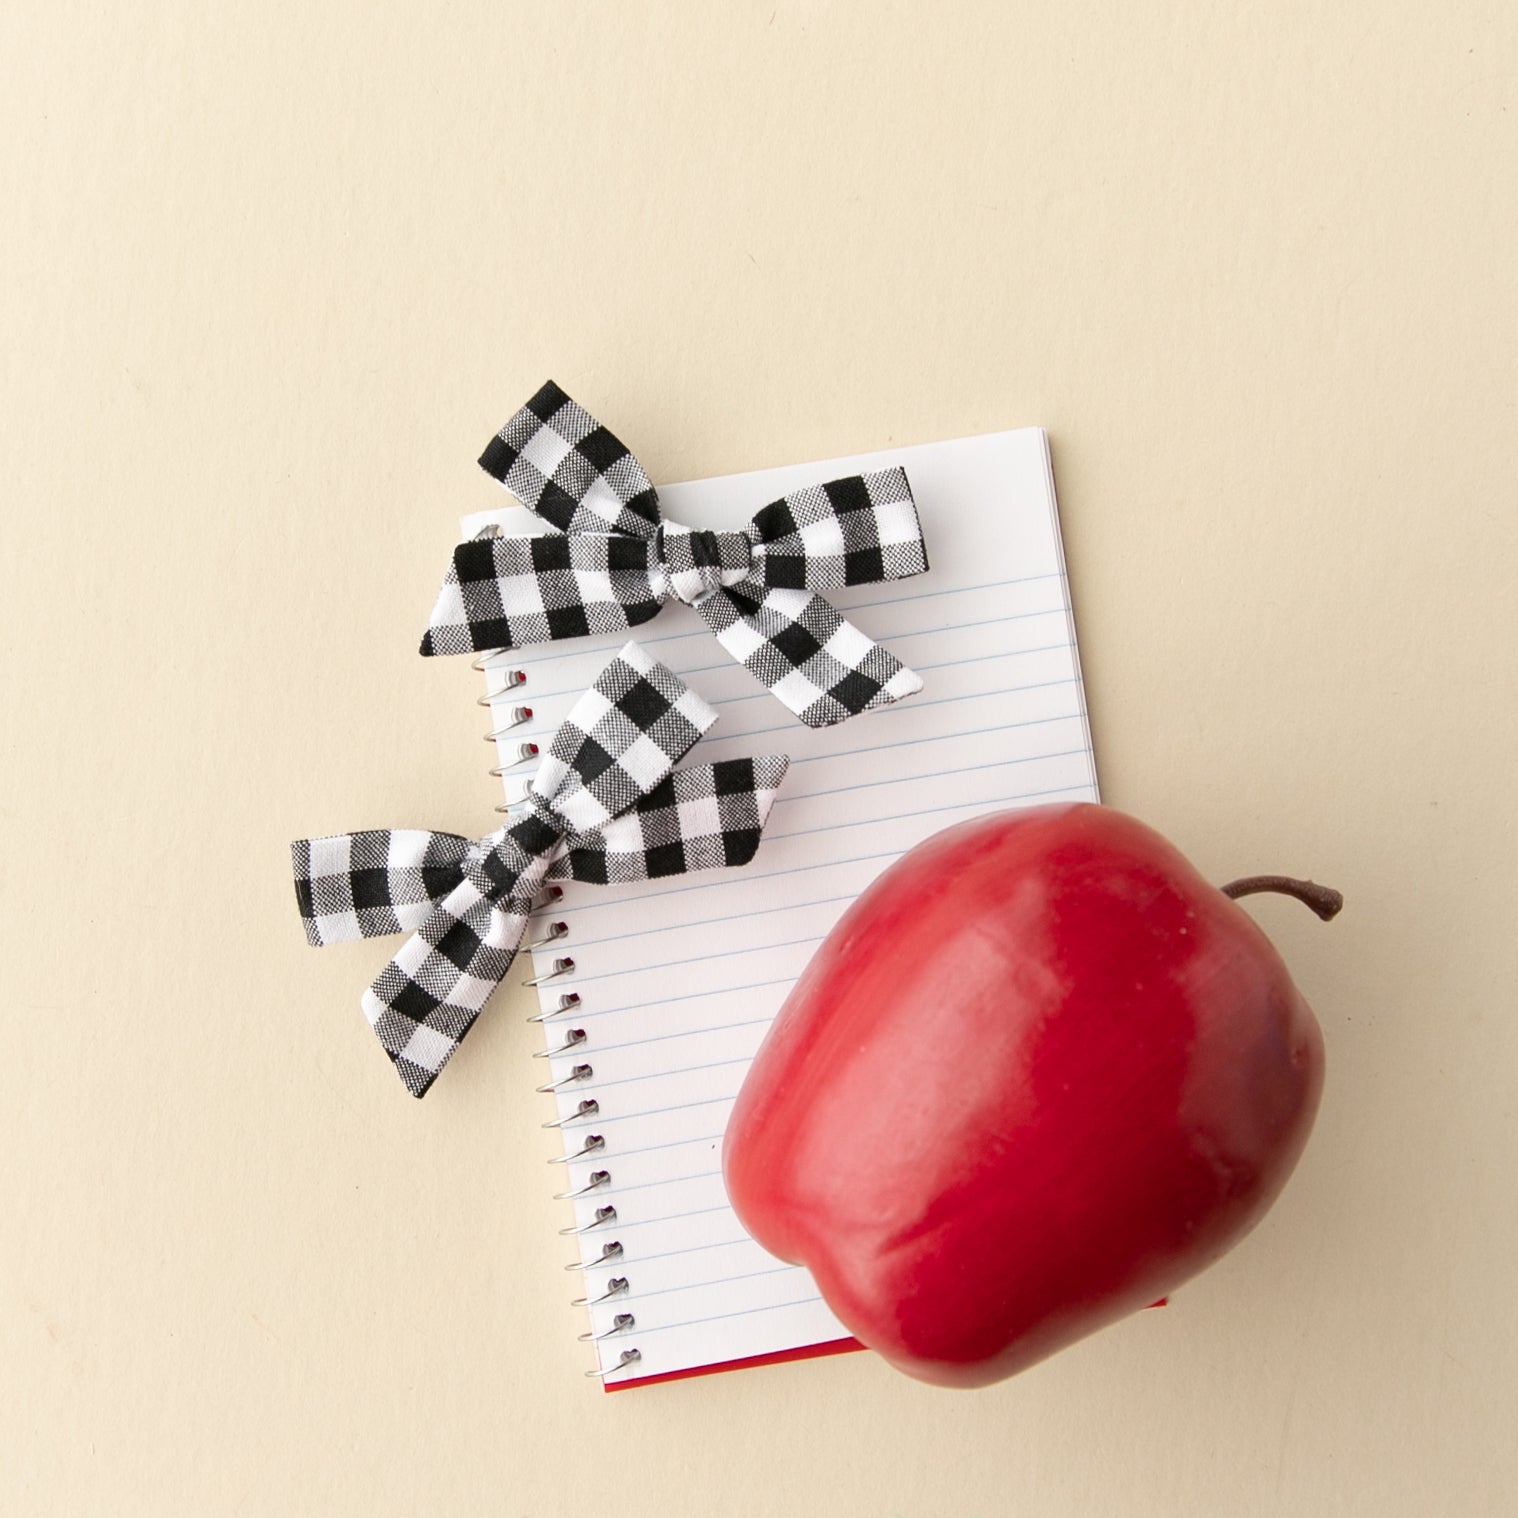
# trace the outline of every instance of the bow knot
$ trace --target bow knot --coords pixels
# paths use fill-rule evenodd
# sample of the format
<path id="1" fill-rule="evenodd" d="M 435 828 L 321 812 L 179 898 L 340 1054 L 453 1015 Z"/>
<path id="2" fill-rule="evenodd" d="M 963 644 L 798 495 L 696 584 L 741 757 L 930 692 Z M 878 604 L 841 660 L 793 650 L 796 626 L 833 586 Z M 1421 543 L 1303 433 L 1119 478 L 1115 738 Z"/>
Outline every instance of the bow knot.
<path id="1" fill-rule="evenodd" d="M 555 820 L 542 800 L 529 790 L 526 800 L 527 814 L 520 821 L 474 846 L 463 862 L 462 875 L 485 901 L 525 914 L 530 912 L 552 861 L 552 852 L 567 830 Z"/>
<path id="2" fill-rule="evenodd" d="M 422 642 L 423 654 L 454 654 L 617 632 L 653 618 L 670 598 L 694 607 L 725 649 L 808 725 L 823 727 L 919 691 L 921 678 L 850 623 L 818 592 L 914 576 L 929 566 L 907 474 L 898 467 L 800 488 L 761 508 L 742 531 L 705 532 L 662 520 L 657 492 L 633 454 L 551 381 L 491 441 L 479 463 L 553 530 L 537 536 L 502 536 L 458 545 Z"/>
<path id="3" fill-rule="evenodd" d="M 694 608 L 723 588 L 741 583 L 751 574 L 752 554 L 749 537 L 741 531 L 714 532 L 693 529 L 678 523 L 667 521 L 662 523 L 654 543 L 658 564 L 667 586 L 666 593 Z"/>
<path id="4" fill-rule="evenodd" d="M 773 754 L 676 769 L 675 765 L 717 717 L 712 708 L 634 643 L 627 644 L 575 704 L 530 782 L 523 816 L 475 843 L 457 835 L 408 830 L 376 830 L 297 841 L 292 847 L 297 899 L 310 943 L 319 945 L 407 930 L 413 933 L 361 998 L 364 1013 L 411 1093 L 422 1096 L 466 1035 L 519 949 L 536 896 L 555 878 L 618 884 L 749 861 L 789 761 Z"/>

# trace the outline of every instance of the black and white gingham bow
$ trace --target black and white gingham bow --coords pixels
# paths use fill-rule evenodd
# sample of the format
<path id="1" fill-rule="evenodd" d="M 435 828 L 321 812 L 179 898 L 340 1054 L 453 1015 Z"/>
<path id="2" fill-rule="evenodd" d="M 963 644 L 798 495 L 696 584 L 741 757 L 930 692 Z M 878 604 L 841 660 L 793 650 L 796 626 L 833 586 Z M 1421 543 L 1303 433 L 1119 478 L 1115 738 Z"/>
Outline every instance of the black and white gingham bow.
<path id="1" fill-rule="evenodd" d="M 829 725 L 919 691 L 922 679 L 839 615 L 818 591 L 917 575 L 928 565 L 910 485 L 902 468 L 856 475 L 797 490 L 762 508 L 742 531 L 703 532 L 662 520 L 656 491 L 635 456 L 551 381 L 491 441 L 479 463 L 520 501 L 558 531 L 543 536 L 502 536 L 458 546 L 421 644 L 422 654 L 454 654 L 619 631 L 651 619 L 670 597 L 695 607 L 725 648 L 810 727 Z"/>
<path id="2" fill-rule="evenodd" d="M 463 1039 L 520 948 L 535 895 L 556 878 L 617 884 L 750 861 L 789 760 L 782 756 L 758 756 L 677 770 L 673 767 L 717 717 L 712 708 L 636 644 L 629 642 L 576 703 L 529 784 L 524 818 L 474 843 L 457 835 L 411 830 L 374 830 L 299 841 L 292 845 L 297 898 L 310 943 L 317 946 L 411 929 L 415 931 L 362 997 L 363 1010 L 411 1093 L 422 1096 Z"/>

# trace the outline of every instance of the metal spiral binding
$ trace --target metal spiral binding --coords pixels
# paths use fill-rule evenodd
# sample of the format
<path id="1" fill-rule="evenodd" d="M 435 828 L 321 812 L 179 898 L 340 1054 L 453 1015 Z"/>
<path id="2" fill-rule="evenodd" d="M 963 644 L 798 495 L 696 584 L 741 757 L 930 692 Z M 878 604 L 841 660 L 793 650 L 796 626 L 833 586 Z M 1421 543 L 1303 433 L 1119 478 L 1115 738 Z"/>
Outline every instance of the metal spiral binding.
<path id="1" fill-rule="evenodd" d="M 592 1331 L 577 1335 L 580 1342 L 597 1342 L 630 1330 L 635 1324 L 634 1315 L 626 1313 L 619 1313 L 614 1316 L 612 1326 L 599 1333 Z"/>
<path id="2" fill-rule="evenodd" d="M 617 1208 L 609 1204 L 597 1207 L 592 1221 L 579 1227 L 573 1227 L 559 1230 L 560 1236 L 573 1236 L 580 1235 L 615 1221 L 617 1217 Z"/>
<path id="3" fill-rule="evenodd" d="M 605 1239 L 597 1255 L 565 1265 L 565 1270 L 591 1279 L 593 1272 L 623 1262 L 626 1250 L 619 1239 Z M 559 1230 L 561 1236 L 581 1238 L 601 1230 L 609 1231 L 618 1221 L 617 1207 L 610 1202 L 596 1205 L 588 1222 Z M 584 1027 L 573 1026 L 566 1028 L 557 1044 L 534 1054 L 535 1058 L 554 1059 L 583 1052 L 590 1040 Z M 631 1288 L 627 1276 L 608 1277 L 598 1295 L 589 1291 L 570 1305 L 592 1309 L 628 1293 Z M 543 1124 L 544 1128 L 562 1131 L 601 1115 L 600 1101 L 594 1097 L 584 1097 L 568 1115 Z M 595 1168 L 581 1185 L 557 1194 L 556 1200 L 579 1201 L 612 1186 L 611 1171 Z M 543 1093 L 556 1095 L 594 1077 L 593 1066 L 582 1061 L 575 1063 L 567 1074 L 536 1089 Z M 617 1313 L 608 1329 L 579 1334 L 580 1341 L 596 1343 L 633 1332 L 637 1321 L 631 1312 Z M 614 1364 L 586 1372 L 587 1377 L 604 1381 L 642 1362 L 641 1351 L 634 1345 L 620 1351 Z M 574 1153 L 553 1157 L 548 1163 L 566 1165 L 604 1151 L 604 1135 L 589 1133 Z M 581 1008 L 579 992 L 560 993 L 556 1007 L 534 1014 L 528 1021 L 545 1023 Z M 573 959 L 557 957 L 550 971 L 525 983 L 538 986 L 574 971 Z M 565 922 L 554 922 L 532 947 L 543 948 L 568 936 L 569 928 Z"/>
<path id="4" fill-rule="evenodd" d="M 535 1023 L 543 1023 L 575 1009 L 580 1005 L 580 995 L 572 992 L 560 994 L 558 1006 L 548 1011 L 542 1011 L 529 1017 L 527 1021 Z"/>
<path id="5" fill-rule="evenodd" d="M 512 730 L 532 720 L 533 712 L 531 706 L 519 705 L 511 709 L 508 720 L 485 735 L 486 741 L 496 745 Z M 540 750 L 535 742 L 524 740 L 517 745 L 516 757 L 489 769 L 492 778 L 502 778 L 511 770 L 537 757 Z M 475 704 L 492 709 L 506 692 L 525 686 L 526 676 L 522 670 L 509 670 L 502 689 L 477 698 Z M 490 662 L 508 651 L 504 646 L 479 652 L 471 662 L 475 671 L 488 675 Z M 499 527 L 492 523 L 475 535 L 477 540 L 499 537 Z M 510 811 L 510 804 L 495 806 L 498 814 Z"/>
<path id="6" fill-rule="evenodd" d="M 535 1088 L 537 1094 L 551 1094 L 567 1086 L 590 1078 L 594 1075 L 593 1067 L 588 1064 L 576 1064 L 569 1074 L 556 1081 L 546 1083 Z"/>
<path id="7" fill-rule="evenodd" d="M 498 763 L 489 770 L 493 779 L 504 781 L 541 754 L 537 743 L 523 738 L 512 751 L 502 740 L 534 718 L 530 704 L 513 705 L 506 720 L 486 735 L 487 742 L 497 745 Z M 605 1240 L 598 1256 L 567 1265 L 565 1270 L 581 1273 L 589 1281 L 593 1272 L 624 1259 L 624 1247 L 618 1239 Z M 546 1129 L 565 1131 L 592 1121 L 602 1113 L 597 1097 L 580 1098 L 572 1112 L 542 1125 Z M 556 1096 L 594 1078 L 593 1065 L 580 1059 L 564 1075 L 536 1087 L 538 1093 Z M 609 1169 L 592 1169 L 583 1182 L 555 1195 L 555 1200 L 577 1201 L 605 1191 L 613 1183 Z M 590 1040 L 584 1027 L 567 1027 L 557 1045 L 535 1053 L 534 1058 L 552 1060 L 583 1051 Z M 560 1230 L 562 1236 L 579 1237 L 612 1227 L 618 1218 L 615 1204 L 595 1205 L 589 1222 Z M 607 1278 L 598 1295 L 590 1291 L 570 1305 L 591 1309 L 631 1291 L 627 1276 Z M 576 1150 L 550 1159 L 549 1163 L 569 1165 L 605 1151 L 605 1137 L 587 1132 Z M 595 1343 L 634 1331 L 636 1319 L 631 1312 L 618 1312 L 607 1329 L 580 1334 L 580 1341 Z M 561 992 L 555 1007 L 537 1012 L 527 1020 L 544 1024 L 581 1008 L 581 998 L 578 992 Z M 477 700 L 477 704 L 494 709 L 504 696 L 523 689 L 528 683 L 524 670 L 507 670 L 502 688 Z M 574 975 L 575 963 L 571 956 L 555 956 L 549 970 L 522 982 L 533 988 Z M 569 938 L 569 923 L 554 919 L 526 946 L 530 950 L 542 950 Z M 622 1349 L 614 1365 L 585 1373 L 603 1382 L 642 1361 L 637 1346 Z M 508 649 L 498 648 L 480 652 L 472 662 L 475 670 L 485 675 Z M 549 886 L 534 905 L 551 905 L 564 897 L 561 887 Z M 508 815 L 526 796 L 526 780 L 519 794 L 494 809 Z M 479 537 L 495 537 L 500 529 L 489 526 Z"/>
<path id="8" fill-rule="evenodd" d="M 584 1121 L 599 1115 L 600 1107 L 598 1100 L 591 1098 L 580 1101 L 576 1111 L 568 1116 L 540 1125 L 546 1129 L 562 1129 L 580 1121 Z"/>
<path id="9" fill-rule="evenodd" d="M 636 1364 L 641 1361 L 641 1352 L 634 1347 L 622 1351 L 617 1364 L 608 1368 L 589 1371 L 585 1373 L 587 1377 L 598 1379 L 603 1381 L 615 1374 Z"/>
<path id="10" fill-rule="evenodd" d="M 546 1163 L 555 1164 L 567 1164 L 605 1149 L 605 1141 L 603 1135 L 593 1134 L 588 1134 L 584 1140 L 580 1149 L 574 1153 L 550 1158 Z"/>
<path id="11" fill-rule="evenodd" d="M 552 1058 L 569 1052 L 578 1046 L 586 1042 L 588 1036 L 583 1028 L 570 1028 L 565 1035 L 565 1042 L 557 1048 L 534 1052 L 532 1058 Z"/>
<path id="12" fill-rule="evenodd" d="M 569 1305 L 577 1307 L 589 1307 L 602 1304 L 628 1292 L 630 1288 L 627 1277 L 613 1277 L 607 1282 L 604 1291 L 598 1296 L 573 1299 Z"/>
<path id="13" fill-rule="evenodd" d="M 585 1272 L 622 1258 L 625 1250 L 620 1242 L 613 1240 L 604 1244 L 600 1255 L 593 1260 L 586 1262 L 574 1262 L 565 1266 L 565 1270 L 571 1272 Z"/>
<path id="14" fill-rule="evenodd" d="M 485 741 L 495 745 L 514 729 L 532 720 L 534 711 L 529 705 L 517 705 L 511 708 L 508 720 L 485 735 Z M 492 778 L 503 778 L 511 771 L 537 757 L 540 751 L 535 741 L 523 740 L 517 744 L 516 758 L 490 768 Z M 527 678 L 524 670 L 507 670 L 504 684 L 501 689 L 476 698 L 476 704 L 492 710 L 504 695 L 525 685 Z M 508 651 L 505 647 L 482 651 L 470 663 L 475 670 L 488 676 L 489 661 Z M 496 805 L 495 811 L 503 813 L 509 810 L 511 804 Z"/>
<path id="15" fill-rule="evenodd" d="M 610 1185 L 611 1181 L 610 1173 L 605 1170 L 597 1170 L 592 1172 L 583 1185 L 578 1188 L 554 1195 L 553 1200 L 574 1200 Z"/>

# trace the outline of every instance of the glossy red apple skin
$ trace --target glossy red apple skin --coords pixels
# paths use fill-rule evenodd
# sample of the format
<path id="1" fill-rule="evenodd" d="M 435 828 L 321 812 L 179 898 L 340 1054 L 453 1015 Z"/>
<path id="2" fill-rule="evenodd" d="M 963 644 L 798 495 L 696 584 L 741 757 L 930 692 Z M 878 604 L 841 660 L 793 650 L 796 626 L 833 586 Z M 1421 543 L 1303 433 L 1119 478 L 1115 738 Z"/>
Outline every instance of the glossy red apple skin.
<path id="1" fill-rule="evenodd" d="M 742 1223 L 769 1252 L 809 1268 L 828 1304 L 853 1335 L 905 1372 L 936 1384 L 966 1387 L 993 1383 L 1169 1293 L 1220 1257 L 1261 1219 L 1296 1165 L 1316 1114 L 1324 1072 L 1321 1032 L 1272 945 L 1245 910 L 1207 881 L 1160 835 L 1122 813 L 1087 804 L 1035 807 L 976 819 L 931 837 L 882 874 L 830 932 L 781 1010 L 743 1085 L 724 1139 L 725 1184 Z"/>

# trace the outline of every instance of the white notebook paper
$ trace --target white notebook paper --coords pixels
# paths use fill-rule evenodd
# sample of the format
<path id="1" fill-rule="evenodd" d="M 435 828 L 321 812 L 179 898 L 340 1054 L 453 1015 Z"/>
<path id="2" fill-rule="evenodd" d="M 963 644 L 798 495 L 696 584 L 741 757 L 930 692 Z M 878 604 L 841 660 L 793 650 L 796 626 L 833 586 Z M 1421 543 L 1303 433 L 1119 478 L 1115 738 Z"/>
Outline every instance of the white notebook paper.
<path id="1" fill-rule="evenodd" d="M 616 1219 L 566 1241 L 566 1263 L 579 1247 L 586 1297 L 602 1297 L 616 1280 L 627 1284 L 588 1310 L 591 1330 L 605 1335 L 623 1314 L 634 1322 L 596 1343 L 608 1388 L 851 1344 L 804 1269 L 781 1263 L 750 1240 L 727 1204 L 720 1171 L 723 1129 L 734 1098 L 768 1025 L 822 937 L 861 890 L 897 857 L 929 834 L 983 812 L 1054 800 L 1098 799 L 1045 433 L 1028 429 L 658 488 L 666 516 L 702 529 L 740 528 L 765 503 L 804 484 L 898 464 L 906 469 L 918 505 L 932 568 L 917 578 L 828 594 L 840 611 L 924 676 L 924 690 L 895 705 L 822 730 L 808 730 L 721 649 L 693 611 L 674 603 L 633 635 L 717 708 L 721 718 L 686 763 L 765 752 L 789 753 L 793 761 L 757 857 L 748 867 L 611 889 L 571 882 L 539 921 L 565 923 L 566 936 L 533 954 L 535 975 L 572 956 L 575 969 L 539 988 L 543 1012 L 574 991 L 579 1005 L 542 1023 L 548 1050 L 563 1046 L 570 1028 L 586 1035 L 568 1054 L 536 1062 L 558 1079 L 589 1063 L 594 1075 L 540 1099 L 545 1121 L 594 1097 L 600 1112 L 562 1129 L 566 1156 L 597 1134 L 605 1144 L 587 1157 L 551 1167 L 556 1192 L 580 1187 L 598 1170 L 610 1181 L 564 1207 L 565 1226 L 594 1223 L 597 1207 L 614 1206 Z M 628 634 L 508 651 L 487 664 L 497 726 L 525 705 L 533 715 L 500 739 L 502 765 L 516 758 L 520 742 L 546 739 Z M 507 531 L 542 530 L 523 510 L 510 508 L 465 519 L 466 535 L 494 522 Z M 531 771 L 530 762 L 507 774 L 509 797 Z M 525 684 L 503 690 L 506 670 L 523 671 Z M 622 1246 L 614 1260 L 595 1264 L 610 1241 Z"/>

